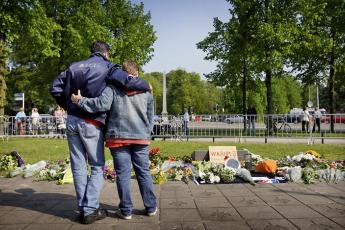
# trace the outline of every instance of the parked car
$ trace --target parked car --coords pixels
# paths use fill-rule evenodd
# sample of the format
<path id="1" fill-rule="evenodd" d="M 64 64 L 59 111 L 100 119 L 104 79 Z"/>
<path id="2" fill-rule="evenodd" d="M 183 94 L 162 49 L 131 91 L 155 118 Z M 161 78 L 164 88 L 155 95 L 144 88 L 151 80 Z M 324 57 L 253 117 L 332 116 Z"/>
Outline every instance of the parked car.
<path id="1" fill-rule="evenodd" d="M 210 115 L 203 115 L 202 117 L 202 121 L 211 121 L 212 120 L 212 116 Z"/>
<path id="2" fill-rule="evenodd" d="M 333 118 L 334 123 L 345 123 L 345 116 L 343 115 L 334 115 Z M 331 116 L 329 115 L 325 115 L 321 117 L 321 122 L 329 123 L 331 120 Z"/>
<path id="3" fill-rule="evenodd" d="M 233 123 L 243 123 L 244 121 L 244 117 L 241 115 L 235 115 L 227 117 L 224 119 L 224 122 L 232 124 Z"/>

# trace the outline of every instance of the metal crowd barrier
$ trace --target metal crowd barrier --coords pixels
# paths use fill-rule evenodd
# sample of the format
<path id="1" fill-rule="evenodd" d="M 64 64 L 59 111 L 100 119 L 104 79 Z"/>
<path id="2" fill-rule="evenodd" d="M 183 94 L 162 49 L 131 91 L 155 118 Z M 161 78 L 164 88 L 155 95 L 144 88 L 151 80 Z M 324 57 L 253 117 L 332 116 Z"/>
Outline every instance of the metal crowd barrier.
<path id="1" fill-rule="evenodd" d="M 14 116 L 0 116 L 0 136 L 7 137 L 16 136 L 20 137 L 29 136 L 45 136 L 64 135 L 66 131 L 66 117 L 57 117 L 45 115 L 38 118 L 39 119 L 32 118 L 29 116 L 16 119 Z"/>
<path id="2" fill-rule="evenodd" d="M 252 137 L 265 138 L 284 137 L 288 138 L 292 137 L 297 138 L 301 137 L 304 138 L 308 137 L 345 138 L 345 114 L 325 114 L 319 119 L 320 127 L 316 119 L 312 119 L 309 123 L 302 122 L 302 116 L 298 115 L 293 116 L 281 114 L 265 115 L 251 116 L 253 115 L 231 114 L 214 114 L 212 115 L 190 115 L 189 121 L 184 121 L 183 115 L 177 116 L 170 115 L 165 117 L 159 116 L 154 116 L 154 125 L 152 133 L 152 138 L 173 138 L 177 139 L 188 138 L 213 138 L 236 137 Z M 6 116 L 0 117 L 0 137 L 25 136 L 48 136 L 65 135 L 66 129 L 66 117 L 57 117 L 45 115 L 40 117 L 38 123 L 35 123 L 31 117 L 27 117 L 22 119 L 16 119 L 12 116 Z M 334 122 L 333 131 L 331 128 L 331 118 Z"/>

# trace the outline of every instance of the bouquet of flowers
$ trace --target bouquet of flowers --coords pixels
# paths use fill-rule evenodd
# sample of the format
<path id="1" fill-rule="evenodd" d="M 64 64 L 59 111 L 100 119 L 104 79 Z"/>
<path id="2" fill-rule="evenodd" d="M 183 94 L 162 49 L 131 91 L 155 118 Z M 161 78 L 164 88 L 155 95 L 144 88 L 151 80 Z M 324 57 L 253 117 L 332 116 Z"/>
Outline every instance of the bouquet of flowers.
<path id="1" fill-rule="evenodd" d="M 63 160 L 59 160 L 55 162 L 49 161 L 51 162 L 48 162 L 45 168 L 36 173 L 35 178 L 38 181 L 61 181 L 63 178 L 69 166 L 69 158 L 67 158 Z"/>
<path id="2" fill-rule="evenodd" d="M 160 149 L 157 147 L 155 148 L 150 149 L 149 153 L 150 167 L 151 170 L 156 168 L 160 166 L 163 162 L 163 158 L 160 152 Z"/>

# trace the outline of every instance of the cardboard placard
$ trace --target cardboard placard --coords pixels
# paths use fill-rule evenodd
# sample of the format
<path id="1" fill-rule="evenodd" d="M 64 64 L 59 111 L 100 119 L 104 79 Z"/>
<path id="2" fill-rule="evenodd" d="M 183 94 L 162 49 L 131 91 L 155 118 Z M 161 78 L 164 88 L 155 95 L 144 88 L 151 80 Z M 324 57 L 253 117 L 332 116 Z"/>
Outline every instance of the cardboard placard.
<path id="1" fill-rule="evenodd" d="M 209 156 L 210 162 L 220 164 L 224 164 L 224 159 L 227 155 L 230 159 L 231 158 L 238 160 L 236 146 L 209 146 Z"/>

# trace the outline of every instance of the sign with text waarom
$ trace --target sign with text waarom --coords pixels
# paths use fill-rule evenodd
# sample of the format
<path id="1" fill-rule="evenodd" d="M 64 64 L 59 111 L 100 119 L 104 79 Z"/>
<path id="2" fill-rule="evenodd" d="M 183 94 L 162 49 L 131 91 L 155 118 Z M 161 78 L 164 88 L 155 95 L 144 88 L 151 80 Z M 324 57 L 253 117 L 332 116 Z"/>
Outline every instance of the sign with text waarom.
<path id="1" fill-rule="evenodd" d="M 224 160 L 226 156 L 230 158 L 232 158 L 238 160 L 236 146 L 209 146 L 209 156 L 210 162 L 220 164 L 224 164 Z"/>

